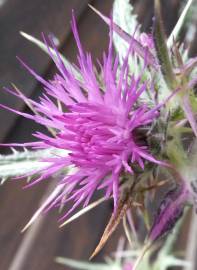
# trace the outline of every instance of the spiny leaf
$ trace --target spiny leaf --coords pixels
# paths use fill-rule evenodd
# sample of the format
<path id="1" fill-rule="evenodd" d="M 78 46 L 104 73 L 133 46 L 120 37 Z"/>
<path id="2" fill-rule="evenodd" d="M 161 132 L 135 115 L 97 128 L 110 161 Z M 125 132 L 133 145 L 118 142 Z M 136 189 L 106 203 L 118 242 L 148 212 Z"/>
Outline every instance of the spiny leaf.
<path id="1" fill-rule="evenodd" d="M 164 78 L 169 88 L 175 89 L 174 88 L 175 80 L 172 67 L 169 56 L 166 41 L 162 19 L 161 13 L 160 0 L 155 0 L 155 20 L 154 31 L 155 45 L 159 61 L 161 66 L 161 70 Z"/>
<path id="2" fill-rule="evenodd" d="M 193 57 L 195 58 L 191 58 L 186 62 L 187 63 L 183 65 L 181 69 L 181 72 L 185 74 L 183 75 L 189 76 L 193 71 L 195 72 L 196 67 L 197 69 L 197 57 Z M 193 73 L 196 74 L 197 74 L 197 73 Z"/>
<path id="3" fill-rule="evenodd" d="M 190 96 L 186 93 L 183 98 L 183 108 L 185 115 L 188 120 L 195 135 L 197 138 L 197 124 L 194 112 L 193 113 L 192 106 L 190 100 Z"/>
<path id="4" fill-rule="evenodd" d="M 113 21 L 118 25 L 125 31 L 129 34 L 131 35 L 134 33 L 136 34 L 134 35 L 139 35 L 139 24 L 137 20 L 137 16 L 138 15 L 134 14 L 134 9 L 129 0 L 115 0 L 113 6 Z M 137 28 L 138 26 L 138 30 Z M 137 34 L 136 32 L 137 30 Z"/>
<path id="5" fill-rule="evenodd" d="M 137 16 L 134 14 L 133 10 L 133 6 L 131 5 L 129 0 L 115 0 L 113 6 L 113 21 L 122 29 L 127 33 L 132 36 L 135 32 L 135 37 L 139 37 L 140 35 L 139 28 L 139 24 L 137 20 Z M 115 33 L 114 32 L 113 39 L 114 45 L 119 57 L 119 59 L 121 63 L 122 64 L 127 54 L 129 46 L 128 42 L 127 42 L 119 35 Z M 129 59 L 129 66 L 132 72 L 138 74 L 143 66 L 143 59 L 142 59 L 138 57 L 134 54 Z"/>
<path id="6" fill-rule="evenodd" d="M 154 56 L 150 51 L 145 48 L 131 35 L 130 35 L 122 29 L 115 23 L 113 22 L 111 22 L 110 18 L 109 18 L 105 16 L 95 8 L 93 6 L 89 5 L 92 10 L 102 18 L 105 23 L 109 26 L 112 24 L 110 23 L 112 23 L 114 32 L 116 33 L 124 40 L 125 40 L 129 45 L 132 41 L 133 49 L 136 53 L 138 55 L 144 59 L 145 56 L 146 58 L 146 60 L 149 65 L 156 69 L 158 69 L 158 68 L 155 57 Z"/>
<path id="7" fill-rule="evenodd" d="M 60 150 L 51 148 L 46 150 L 44 150 L 30 151 L 26 149 L 22 152 L 16 151 L 13 147 L 12 149 L 13 153 L 8 155 L 0 155 L 0 179 L 2 179 L 2 183 L 4 183 L 6 179 L 10 178 L 11 177 L 21 176 L 29 173 L 34 171 L 35 169 L 35 172 L 48 166 L 50 164 L 47 162 L 41 162 L 40 160 L 51 157 L 55 155 L 67 154 L 68 153 L 64 150 Z"/>
<path id="8" fill-rule="evenodd" d="M 91 263 L 80 261 L 73 260 L 68 258 L 57 257 L 56 260 L 57 263 L 67 266 L 77 269 L 84 270 L 107 270 L 109 269 L 109 265 L 105 264 L 97 263 Z"/>
<path id="9" fill-rule="evenodd" d="M 151 245 L 145 245 L 140 252 L 140 254 L 134 264 L 133 266 L 132 264 L 132 270 L 137 270 L 138 266 L 139 266 L 148 250 L 149 250 L 150 246 Z M 141 269 L 144 269 L 144 265 L 143 268 Z M 149 266 L 148 267 L 149 269 Z"/>
<path id="10" fill-rule="evenodd" d="M 169 38 L 168 37 L 167 45 L 169 49 L 173 44 L 173 40 L 176 40 L 181 29 L 183 25 L 188 12 L 191 5 L 193 1 L 194 0 L 188 0 L 188 1 L 181 15 L 178 20 L 178 21 L 175 26 Z"/>

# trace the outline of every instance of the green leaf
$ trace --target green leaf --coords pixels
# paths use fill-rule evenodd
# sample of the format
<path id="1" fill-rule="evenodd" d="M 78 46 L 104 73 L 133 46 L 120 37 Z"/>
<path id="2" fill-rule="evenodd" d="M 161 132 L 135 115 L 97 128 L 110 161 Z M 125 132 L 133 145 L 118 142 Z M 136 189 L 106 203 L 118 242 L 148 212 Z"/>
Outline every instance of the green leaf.
<path id="1" fill-rule="evenodd" d="M 139 28 L 139 24 L 137 20 L 137 16 L 136 16 L 133 11 L 133 7 L 129 2 L 131 1 L 127 0 L 115 0 L 113 6 L 113 21 L 122 29 L 130 35 L 133 35 L 135 32 L 135 37 L 139 37 L 140 33 Z M 126 41 L 122 39 L 122 37 L 115 33 L 114 32 L 113 39 L 115 48 L 118 53 L 120 61 L 122 63 L 127 54 L 129 45 Z M 136 55 L 132 55 L 129 60 L 129 65 L 132 72 L 139 73 L 140 67 L 141 67 L 140 63 L 138 63 L 138 58 Z M 140 59 L 142 63 L 142 60 Z"/>
<path id="2" fill-rule="evenodd" d="M 49 163 L 47 162 L 42 162 L 39 160 L 46 158 L 52 157 L 55 155 L 67 155 L 67 152 L 64 150 L 59 150 L 51 148 L 51 149 L 44 150 L 30 151 L 26 149 L 22 152 L 16 151 L 16 150 L 12 148 L 13 152 L 12 154 L 8 155 L 0 155 L 0 177 L 2 185 L 8 178 L 9 178 L 23 175 L 34 171 L 39 171 L 37 170 L 43 169 L 49 165 Z"/>
<path id="3" fill-rule="evenodd" d="M 73 260 L 68 258 L 57 257 L 56 260 L 57 263 L 67 266 L 77 269 L 84 270 L 117 270 L 121 270 L 120 266 L 116 265 L 110 265 L 99 263 L 91 263 L 80 261 Z"/>
<path id="4" fill-rule="evenodd" d="M 155 22 L 154 31 L 155 45 L 157 53 L 158 58 L 161 66 L 161 70 L 164 78 L 168 86 L 168 87 L 173 89 L 175 85 L 175 78 L 174 76 L 172 67 L 169 56 L 166 41 L 162 19 L 161 13 L 160 0 L 155 0 Z"/>
<path id="5" fill-rule="evenodd" d="M 179 17 L 178 21 L 175 26 L 169 38 L 168 39 L 167 44 L 168 48 L 172 47 L 173 43 L 173 40 L 177 40 L 179 34 L 186 18 L 188 12 L 191 5 L 193 1 L 194 0 L 188 0 L 188 1 L 185 7 L 182 12 L 180 17 Z"/>
<path id="6" fill-rule="evenodd" d="M 134 13 L 134 9 L 129 0 L 115 0 L 113 6 L 113 22 L 115 23 L 122 29 L 131 36 L 133 36 L 134 35 L 136 39 L 140 39 L 139 38 L 141 34 L 140 28 L 141 26 L 139 23 L 137 19 L 137 15 Z M 129 43 L 122 38 L 121 36 L 114 32 L 113 36 L 113 40 L 114 46 L 118 54 L 120 63 L 123 64 L 125 58 L 128 52 L 129 47 Z M 130 73 L 134 74 L 138 76 L 142 70 L 144 66 L 144 59 L 140 57 L 135 54 L 133 54 L 129 57 L 128 61 L 130 72 Z M 144 91 L 141 96 L 140 98 L 147 101 L 149 104 L 152 100 L 148 91 Z M 148 69 L 146 69 L 145 71 L 144 69 L 144 74 L 145 80 L 150 80 L 151 82 L 151 75 Z"/>
<path id="7" fill-rule="evenodd" d="M 117 34 L 124 40 L 129 44 L 132 42 L 133 49 L 137 55 L 143 59 L 144 59 L 145 55 L 146 57 L 147 64 L 157 70 L 158 68 L 155 57 L 149 49 L 143 47 L 141 43 L 134 37 L 131 35 L 130 35 L 115 23 L 113 22 L 112 21 L 113 27 L 113 31 Z M 111 25 L 111 19 L 105 16 L 95 8 L 93 6 L 89 5 L 92 10 L 102 18 L 105 23 L 109 26 Z"/>

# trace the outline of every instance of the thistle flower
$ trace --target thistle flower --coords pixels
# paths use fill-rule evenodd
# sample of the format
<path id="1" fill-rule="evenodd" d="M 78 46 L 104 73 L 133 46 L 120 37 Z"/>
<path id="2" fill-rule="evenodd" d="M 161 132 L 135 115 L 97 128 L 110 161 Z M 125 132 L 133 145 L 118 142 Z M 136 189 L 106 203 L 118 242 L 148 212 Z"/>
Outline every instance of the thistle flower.
<path id="1" fill-rule="evenodd" d="M 146 161 L 162 165 L 166 163 L 157 160 L 152 154 L 145 141 L 139 140 L 136 134 L 139 128 L 146 127 L 152 123 L 159 115 L 161 104 L 151 108 L 146 104 L 139 100 L 142 93 L 146 91 L 150 82 L 143 82 L 142 77 L 147 64 L 145 52 L 144 69 L 138 77 L 129 75 L 128 58 L 132 50 L 133 53 L 132 41 L 123 64 L 119 69 L 118 56 L 113 60 L 112 38 L 113 30 L 111 26 L 108 54 L 103 56 L 103 64 L 99 63 L 102 83 L 98 81 L 90 53 L 84 53 L 78 34 L 75 20 L 73 16 L 72 27 L 79 53 L 77 69 L 81 76 L 82 80 L 77 79 L 72 72 L 72 66 L 70 69 L 65 66 L 51 39 L 55 55 L 48 46 L 49 52 L 57 67 L 58 72 L 51 81 L 46 81 L 38 75 L 24 63 L 22 63 L 36 79 L 43 84 L 44 92 L 38 103 L 13 92 L 17 96 L 24 99 L 34 108 L 35 114 L 33 115 L 22 113 L 2 105 L 1 106 L 30 119 L 53 130 L 53 136 L 37 132 L 33 134 L 39 141 L 21 144 L 34 148 L 45 149 L 52 148 L 66 150 L 65 154 L 44 159 L 43 162 L 48 162 L 49 166 L 39 171 L 40 177 L 34 180 L 30 185 L 37 183 L 51 176 L 69 166 L 75 169 L 71 175 L 63 175 L 59 181 L 60 189 L 50 206 L 51 207 L 70 200 L 74 201 L 72 208 L 67 212 L 64 218 L 82 203 L 86 207 L 96 190 L 104 189 L 106 199 L 113 196 L 114 202 L 114 209 L 116 210 L 119 196 L 120 184 L 120 176 L 126 172 L 133 175 L 136 164 L 143 170 Z M 11 144 L 17 146 L 20 144 Z"/>

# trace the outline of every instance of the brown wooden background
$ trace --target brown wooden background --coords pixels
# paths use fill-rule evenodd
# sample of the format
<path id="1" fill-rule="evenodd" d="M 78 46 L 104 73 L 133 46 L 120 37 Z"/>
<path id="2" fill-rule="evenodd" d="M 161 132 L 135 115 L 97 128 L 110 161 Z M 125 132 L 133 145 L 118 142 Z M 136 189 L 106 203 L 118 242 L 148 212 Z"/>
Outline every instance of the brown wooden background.
<path id="1" fill-rule="evenodd" d="M 100 58 L 103 50 L 107 48 L 108 30 L 105 24 L 86 5 L 90 3 L 105 14 L 109 14 L 112 6 L 112 0 L 32 0 L 5 0 L 0 2 L 0 102 L 22 110 L 27 110 L 22 102 L 8 95 L 2 90 L 2 86 L 9 86 L 10 81 L 14 83 L 28 96 L 36 98 L 41 93 L 41 87 L 20 65 L 16 59 L 16 55 L 20 56 L 27 63 L 45 78 L 50 78 L 54 71 L 54 66 L 50 59 L 38 48 L 27 41 L 19 35 L 20 30 L 40 38 L 40 33 L 54 33 L 60 41 L 60 49 L 70 61 L 75 61 L 76 50 L 70 28 L 71 10 L 74 8 L 78 23 L 81 39 L 85 49 L 92 52 L 95 58 Z M 48 188 L 48 183 L 43 183 L 30 189 L 22 190 L 24 182 L 15 182 L 11 181 L 0 187 L 0 270 L 54 270 L 69 269 L 54 263 L 54 257 L 59 256 L 87 260 L 98 240 L 110 215 L 111 208 L 110 204 L 106 203 L 67 227 L 60 230 L 57 223 L 58 213 L 54 210 L 37 223 L 29 232 L 21 235 L 20 231 L 40 204 L 41 199 Z M 33 123 L 6 111 L 0 110 L 0 141 L 21 142 L 31 140 L 31 133 L 36 129 L 40 128 Z M 153 0 L 138 0 L 134 1 L 136 11 L 139 15 L 139 19 L 143 22 L 143 29 L 150 30 L 153 13 Z M 163 0 L 163 12 L 166 19 L 167 34 L 170 32 L 177 19 L 180 0 Z M 103 255 L 116 248 L 117 240 L 120 233 L 116 233 L 101 253 L 95 259 L 100 261 Z M 33 241 L 30 240 L 33 235 Z"/>

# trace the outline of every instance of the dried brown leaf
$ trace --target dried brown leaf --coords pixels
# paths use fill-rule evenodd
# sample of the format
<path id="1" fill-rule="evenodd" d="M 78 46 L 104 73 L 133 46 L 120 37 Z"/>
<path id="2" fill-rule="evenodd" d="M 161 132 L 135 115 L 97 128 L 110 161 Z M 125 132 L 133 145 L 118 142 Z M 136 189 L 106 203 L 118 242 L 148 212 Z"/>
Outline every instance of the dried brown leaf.
<path id="1" fill-rule="evenodd" d="M 120 199 L 118 206 L 118 207 L 115 213 L 113 213 L 106 227 L 98 245 L 97 246 L 90 258 L 90 260 L 97 255 L 104 246 L 109 238 L 113 233 L 116 229 L 122 219 L 125 215 L 128 209 L 131 205 L 132 204 L 129 198 L 126 199 L 128 200 L 122 201 Z"/>

